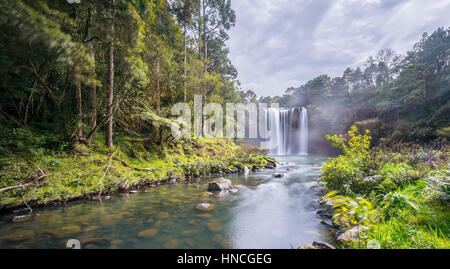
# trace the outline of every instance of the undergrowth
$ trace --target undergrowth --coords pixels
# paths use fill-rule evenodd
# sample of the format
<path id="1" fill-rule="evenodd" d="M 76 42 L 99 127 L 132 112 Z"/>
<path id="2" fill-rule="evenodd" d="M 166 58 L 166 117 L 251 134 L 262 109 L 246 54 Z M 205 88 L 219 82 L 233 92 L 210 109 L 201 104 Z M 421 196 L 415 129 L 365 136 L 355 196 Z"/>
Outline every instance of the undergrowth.
<path id="1" fill-rule="evenodd" d="M 334 210 L 333 220 L 338 226 L 342 232 L 354 227 L 358 227 L 360 232 L 353 240 L 339 241 L 340 247 L 359 248 L 372 248 L 375 241 L 383 249 L 428 249 L 433 248 L 446 249 L 450 248 L 450 213 L 449 209 L 450 195 L 450 172 L 448 164 L 449 149 L 447 145 L 437 148 L 414 145 L 401 145 L 396 150 L 382 145 L 375 148 L 370 148 L 370 131 L 360 133 L 356 127 L 352 127 L 346 135 L 327 136 L 334 146 L 340 148 L 344 154 L 336 158 L 332 158 L 323 164 L 323 176 L 320 180 L 325 186 L 327 193 L 325 198 L 330 201 Z"/>

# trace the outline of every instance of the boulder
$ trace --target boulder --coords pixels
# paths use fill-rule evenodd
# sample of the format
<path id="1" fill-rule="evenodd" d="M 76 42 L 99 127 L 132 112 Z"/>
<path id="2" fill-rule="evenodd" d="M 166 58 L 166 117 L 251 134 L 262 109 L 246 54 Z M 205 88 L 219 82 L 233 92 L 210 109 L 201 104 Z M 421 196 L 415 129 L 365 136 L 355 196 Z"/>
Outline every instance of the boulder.
<path id="1" fill-rule="evenodd" d="M 230 193 L 233 194 L 238 194 L 240 192 L 240 188 L 237 186 L 233 187 L 227 191 Z"/>
<path id="2" fill-rule="evenodd" d="M 211 192 L 218 192 L 230 190 L 228 189 L 232 188 L 232 185 L 231 180 L 230 180 L 223 178 L 220 178 L 216 179 L 208 185 L 208 191 Z"/>
<path id="3" fill-rule="evenodd" d="M 327 243 L 315 242 L 314 241 L 313 246 L 317 249 L 336 249 L 335 247 Z"/>
<path id="4" fill-rule="evenodd" d="M 340 234 L 337 238 L 338 241 L 347 241 L 358 240 L 359 238 L 359 236 L 363 231 L 364 230 L 362 226 L 356 226 Z"/>
<path id="5" fill-rule="evenodd" d="M 331 227 L 335 227 L 334 223 L 332 221 L 326 220 L 322 220 L 321 223 L 322 225 Z"/>
<path id="6" fill-rule="evenodd" d="M 239 172 L 238 168 L 234 167 L 230 169 L 229 168 L 228 173 L 238 173 Z"/>
<path id="7" fill-rule="evenodd" d="M 319 204 L 324 207 L 333 207 L 333 203 L 332 200 L 324 198 L 322 198 L 319 200 Z"/>
<path id="8" fill-rule="evenodd" d="M 316 214 L 325 219 L 331 219 L 333 215 L 333 212 L 330 210 L 320 210 L 316 212 Z"/>
<path id="9" fill-rule="evenodd" d="M 317 248 L 313 246 L 313 245 L 308 243 L 308 244 L 303 245 L 297 248 L 300 249 L 315 249 Z"/>
<path id="10" fill-rule="evenodd" d="M 286 175 L 279 173 L 281 174 L 274 174 L 273 177 L 276 178 L 282 178 Z"/>

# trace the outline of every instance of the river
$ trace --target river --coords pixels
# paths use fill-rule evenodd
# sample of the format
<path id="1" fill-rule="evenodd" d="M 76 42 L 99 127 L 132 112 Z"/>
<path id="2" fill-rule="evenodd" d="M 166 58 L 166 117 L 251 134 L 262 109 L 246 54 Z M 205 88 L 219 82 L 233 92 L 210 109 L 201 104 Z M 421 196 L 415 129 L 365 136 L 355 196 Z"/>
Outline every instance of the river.
<path id="1" fill-rule="evenodd" d="M 329 242 L 329 233 L 315 212 L 319 209 L 317 201 L 319 197 L 316 179 L 320 174 L 320 166 L 327 158 L 318 156 L 276 156 L 281 165 L 276 170 L 265 170 L 245 175 L 226 175 L 236 185 L 242 185 L 241 190 L 238 194 L 212 195 L 207 193 L 208 178 L 197 182 L 166 185 L 153 189 L 143 190 L 135 194 L 124 194 L 113 196 L 108 200 L 85 202 L 57 208 L 34 209 L 34 216 L 21 222 L 13 222 L 12 218 L 18 214 L 0 216 L 0 248 L 65 248 L 68 239 L 76 239 L 81 241 L 81 248 L 101 248 L 148 249 L 171 248 L 206 249 L 214 248 L 261 249 L 283 249 L 296 248 L 301 245 L 315 241 Z M 194 209 L 198 203 L 209 203 L 215 205 L 215 210 L 210 212 L 201 212 Z M 276 173 L 284 174 L 284 178 L 273 178 Z"/>

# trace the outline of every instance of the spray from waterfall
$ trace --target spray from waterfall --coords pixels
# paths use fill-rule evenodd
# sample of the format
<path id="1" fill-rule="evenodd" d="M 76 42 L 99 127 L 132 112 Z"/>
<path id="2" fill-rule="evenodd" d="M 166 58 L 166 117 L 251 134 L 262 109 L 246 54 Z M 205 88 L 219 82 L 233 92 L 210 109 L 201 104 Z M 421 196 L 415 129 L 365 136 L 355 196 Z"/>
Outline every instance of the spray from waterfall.
<path id="1" fill-rule="evenodd" d="M 275 155 L 308 155 L 308 116 L 307 109 L 303 107 L 298 109 L 298 108 L 282 109 L 271 108 L 267 110 L 267 119 L 270 133 L 269 144 L 273 146 L 269 151 L 270 154 Z"/>

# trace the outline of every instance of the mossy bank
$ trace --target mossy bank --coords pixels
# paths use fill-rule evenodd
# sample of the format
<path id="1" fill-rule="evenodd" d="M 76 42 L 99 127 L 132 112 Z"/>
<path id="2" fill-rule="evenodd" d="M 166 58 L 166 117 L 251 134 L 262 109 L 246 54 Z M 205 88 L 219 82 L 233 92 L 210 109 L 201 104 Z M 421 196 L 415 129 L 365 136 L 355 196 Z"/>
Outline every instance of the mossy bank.
<path id="1" fill-rule="evenodd" d="M 104 139 L 101 134 L 88 146 L 83 144 L 67 145 L 58 145 L 59 149 L 52 145 L 52 138 L 43 136 L 37 137 L 22 129 L 2 130 L 0 165 L 0 209 L 2 213 L 18 207 L 34 207 L 82 199 L 89 199 L 112 193 L 131 190 L 146 186 L 155 186 L 168 182 L 189 180 L 204 176 L 243 172 L 246 166 L 251 170 L 255 170 L 276 166 L 276 161 L 272 158 L 264 156 L 260 150 L 246 144 L 238 145 L 227 139 L 184 139 L 168 142 L 163 146 L 157 145 L 146 140 L 123 135 L 116 138 L 116 147 L 110 151 L 103 143 Z"/>

